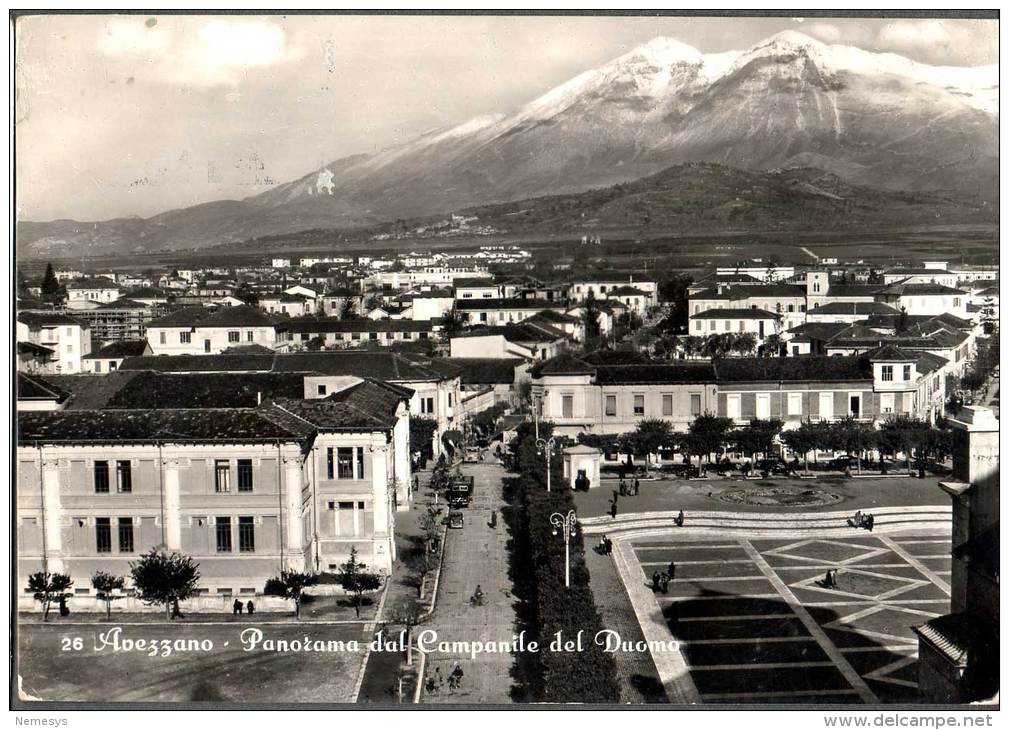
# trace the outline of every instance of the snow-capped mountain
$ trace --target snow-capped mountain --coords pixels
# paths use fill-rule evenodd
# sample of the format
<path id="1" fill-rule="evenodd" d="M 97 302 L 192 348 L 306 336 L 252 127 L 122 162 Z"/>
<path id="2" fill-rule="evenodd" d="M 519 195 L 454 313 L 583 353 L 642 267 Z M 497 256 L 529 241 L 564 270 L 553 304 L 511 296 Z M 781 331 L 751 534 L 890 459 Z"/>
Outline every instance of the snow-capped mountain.
<path id="1" fill-rule="evenodd" d="M 878 54 L 843 45 L 829 45 L 787 30 L 743 52 L 706 54 L 670 38 L 657 38 L 601 67 L 575 77 L 510 114 L 482 117 L 355 161 L 341 161 L 249 201 L 267 205 L 321 192 L 381 215 L 410 215 L 446 211 L 469 204 L 581 189 L 635 179 L 680 162 L 709 161 L 756 169 L 808 164 L 823 167 L 859 183 L 892 189 L 941 189 L 984 194 L 993 192 L 997 162 L 998 70 L 996 66 L 968 68 L 928 66 L 893 54 Z"/>
<path id="2" fill-rule="evenodd" d="M 230 218 L 242 221 L 232 236 L 244 237 L 366 220 L 378 220 L 448 212 L 470 206 L 582 190 L 638 179 L 683 162 L 713 162 L 754 171 L 796 166 L 821 168 L 856 184 L 892 190 L 937 191 L 982 198 L 993 205 L 997 194 L 998 140 L 998 66 L 968 68 L 927 66 L 893 54 L 879 54 L 844 45 L 829 45 L 788 30 L 744 50 L 708 55 L 671 38 L 656 38 L 598 68 L 584 72 L 516 110 L 472 119 L 375 154 L 342 158 L 297 180 L 242 201 L 244 216 L 229 208 Z M 213 240 L 221 241 L 229 225 L 213 225 Z M 184 246 L 198 242 L 188 232 Z M 159 241 L 169 233 L 161 223 Z M 262 228 L 249 234 L 251 224 Z"/>

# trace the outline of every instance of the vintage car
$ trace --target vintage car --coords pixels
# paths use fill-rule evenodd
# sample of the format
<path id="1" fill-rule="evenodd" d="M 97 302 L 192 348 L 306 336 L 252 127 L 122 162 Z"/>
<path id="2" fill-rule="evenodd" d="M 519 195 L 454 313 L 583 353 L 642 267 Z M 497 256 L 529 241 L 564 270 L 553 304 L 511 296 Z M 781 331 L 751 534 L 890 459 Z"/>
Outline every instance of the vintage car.
<path id="1" fill-rule="evenodd" d="M 464 525 L 464 517 L 462 512 L 457 511 L 453 511 L 448 514 L 447 521 L 448 527 L 451 529 L 462 529 Z"/>

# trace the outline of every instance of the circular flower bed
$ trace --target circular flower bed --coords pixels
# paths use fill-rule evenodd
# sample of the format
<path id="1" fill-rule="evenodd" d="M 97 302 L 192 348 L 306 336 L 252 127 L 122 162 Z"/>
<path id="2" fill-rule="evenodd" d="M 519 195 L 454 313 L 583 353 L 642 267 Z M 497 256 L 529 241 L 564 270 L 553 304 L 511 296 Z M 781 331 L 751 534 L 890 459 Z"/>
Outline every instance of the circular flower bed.
<path id="1" fill-rule="evenodd" d="M 834 504 L 843 500 L 840 495 L 816 489 L 804 489 L 797 487 L 773 486 L 759 486 L 749 488 L 729 490 L 718 494 L 717 498 L 721 501 L 736 504 L 744 504 L 756 506 L 808 507 Z"/>

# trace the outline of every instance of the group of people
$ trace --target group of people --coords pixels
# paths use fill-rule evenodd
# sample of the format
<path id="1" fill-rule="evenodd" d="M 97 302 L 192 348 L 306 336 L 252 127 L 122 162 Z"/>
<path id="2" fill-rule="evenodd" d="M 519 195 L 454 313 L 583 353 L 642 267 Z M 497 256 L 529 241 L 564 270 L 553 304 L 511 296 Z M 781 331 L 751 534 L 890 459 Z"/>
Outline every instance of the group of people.
<path id="1" fill-rule="evenodd" d="M 652 588 L 653 592 L 660 592 L 666 594 L 668 591 L 668 586 L 669 582 L 675 579 L 676 566 L 674 561 L 671 560 L 665 572 L 655 571 L 652 576 Z"/>
<path id="2" fill-rule="evenodd" d="M 252 600 L 247 601 L 244 605 L 240 599 L 236 599 L 233 604 L 233 615 L 239 615 L 243 613 L 243 607 L 250 616 L 255 613 L 255 606 Z"/>
<path id="3" fill-rule="evenodd" d="M 864 513 L 860 510 L 855 513 L 853 517 L 848 518 L 847 523 L 849 527 L 856 527 L 866 529 L 869 531 L 873 531 L 874 521 L 874 515 L 868 513 Z"/>
<path id="4" fill-rule="evenodd" d="M 610 555 L 612 552 L 612 541 L 604 534 L 601 538 L 599 545 L 597 547 L 597 552 L 601 555 Z"/>
<path id="5" fill-rule="evenodd" d="M 435 694 L 447 683 L 441 671 L 441 667 L 436 667 L 434 675 L 429 677 L 426 683 L 425 689 L 430 694 Z M 449 690 L 459 689 L 464 675 L 464 671 L 459 663 L 455 662 L 452 669 L 449 673 L 447 682 Z"/>
<path id="6" fill-rule="evenodd" d="M 640 491 L 640 480 L 635 476 L 631 482 L 627 482 L 622 476 L 620 479 L 618 492 L 615 492 L 615 496 L 638 496 Z"/>

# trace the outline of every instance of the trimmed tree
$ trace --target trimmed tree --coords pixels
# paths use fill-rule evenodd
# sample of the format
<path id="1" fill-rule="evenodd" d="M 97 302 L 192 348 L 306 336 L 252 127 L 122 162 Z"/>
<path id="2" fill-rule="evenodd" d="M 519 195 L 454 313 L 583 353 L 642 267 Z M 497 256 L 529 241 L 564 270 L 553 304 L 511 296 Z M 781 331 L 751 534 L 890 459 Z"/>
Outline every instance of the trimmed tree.
<path id="1" fill-rule="evenodd" d="M 437 566 L 437 560 L 429 548 L 430 543 L 428 538 L 426 538 L 424 547 L 411 553 L 405 561 L 407 569 L 417 577 L 418 598 L 423 596 L 424 583 L 427 575 L 434 571 Z"/>
<path id="2" fill-rule="evenodd" d="M 433 437 L 438 427 L 437 421 L 431 418 L 422 416 L 411 416 L 409 420 L 409 430 L 410 450 L 419 451 L 425 458 L 429 459 L 433 457 Z"/>
<path id="3" fill-rule="evenodd" d="M 173 616 L 172 610 L 178 603 L 191 597 L 196 591 L 200 579 L 199 565 L 188 556 L 175 552 L 171 553 L 155 547 L 140 557 L 138 561 L 130 563 L 132 582 L 140 599 L 147 605 L 165 605 L 166 619 L 171 620 Z"/>
<path id="4" fill-rule="evenodd" d="M 407 660 L 407 665 L 412 667 L 413 649 L 413 629 L 424 619 L 424 609 L 417 600 L 410 598 L 404 598 L 393 605 L 387 616 L 388 623 L 403 626 L 406 634 Z"/>
<path id="5" fill-rule="evenodd" d="M 813 424 L 808 420 L 801 423 L 798 428 L 787 430 L 782 432 L 780 438 L 783 443 L 792 451 L 797 454 L 802 453 L 805 474 L 809 475 L 808 453 L 816 447 L 816 436 L 814 430 Z"/>
<path id="6" fill-rule="evenodd" d="M 645 458 L 646 475 L 648 474 L 649 462 L 648 456 L 656 453 L 663 447 L 670 443 L 672 436 L 672 427 L 668 421 L 660 419 L 645 419 L 638 422 L 636 429 L 633 433 L 633 441 L 639 454 L 644 454 Z"/>
<path id="7" fill-rule="evenodd" d="M 114 591 L 124 589 L 125 579 L 121 576 L 117 576 L 101 571 L 96 571 L 90 578 L 91 585 L 96 591 L 97 597 L 106 603 L 107 619 L 111 619 L 111 606 L 113 601 L 123 597 L 114 593 Z"/>
<path id="8" fill-rule="evenodd" d="M 63 293 L 62 288 L 55 275 L 52 264 L 48 262 L 41 285 L 41 297 L 43 301 L 53 304 L 57 304 L 61 302 L 63 298 Z"/>
<path id="9" fill-rule="evenodd" d="M 365 592 L 377 590 L 381 587 L 382 583 L 381 577 L 377 574 L 365 571 L 366 565 L 358 561 L 356 548 L 352 547 L 350 555 L 347 561 L 341 565 L 337 577 L 340 584 L 347 592 L 353 594 L 356 616 L 360 618 L 360 610 Z"/>
<path id="10" fill-rule="evenodd" d="M 757 453 L 763 453 L 767 458 L 773 450 L 775 437 L 781 432 L 783 425 L 782 421 L 775 419 L 754 419 L 748 424 L 733 433 L 735 444 L 739 450 L 750 454 L 754 459 Z"/>
<path id="11" fill-rule="evenodd" d="M 688 452 L 699 457 L 707 455 L 710 463 L 711 454 L 720 452 L 726 443 L 728 434 L 734 425 L 731 419 L 719 417 L 709 413 L 705 413 L 695 418 L 689 427 L 685 440 L 685 444 Z"/>
<path id="12" fill-rule="evenodd" d="M 43 620 L 47 621 L 51 603 L 69 597 L 73 582 L 69 575 L 60 573 L 37 572 L 29 576 L 27 588 L 33 593 L 33 599 L 41 603 L 43 610 Z"/>
<path id="13" fill-rule="evenodd" d="M 294 602 L 296 618 L 300 619 L 300 607 L 304 588 L 316 584 L 318 580 L 316 574 L 293 571 L 282 571 L 279 577 L 274 577 L 267 580 L 264 589 L 264 594 L 285 598 Z"/>

